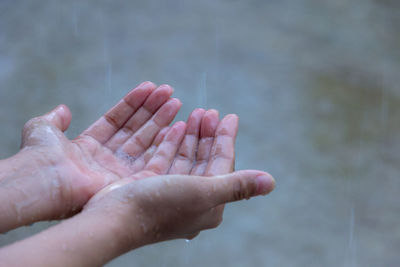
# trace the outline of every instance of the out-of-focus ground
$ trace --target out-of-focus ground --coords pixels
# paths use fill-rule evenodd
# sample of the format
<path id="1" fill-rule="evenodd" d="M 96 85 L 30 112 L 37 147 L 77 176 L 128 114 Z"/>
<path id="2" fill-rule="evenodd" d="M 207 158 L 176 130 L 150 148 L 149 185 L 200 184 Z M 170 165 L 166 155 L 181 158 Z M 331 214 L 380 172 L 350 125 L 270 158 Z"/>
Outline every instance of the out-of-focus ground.
<path id="1" fill-rule="evenodd" d="M 394 0 L 318 0 L 184 1 L 21 1 L 1 0 L 0 8 L 0 157 L 8 157 L 18 150 L 20 129 L 29 118 L 43 113 L 60 103 L 66 103 L 72 110 L 73 120 L 68 136 L 72 138 L 78 134 L 134 86 L 144 80 L 172 84 L 184 105 L 178 119 L 185 119 L 192 109 L 199 106 L 219 109 L 223 114 L 236 112 L 242 119 L 237 143 L 237 169 L 250 168 L 269 170 L 277 179 L 277 188 L 271 195 L 227 206 L 223 224 L 217 229 L 204 232 L 189 244 L 180 240 L 144 247 L 114 260 L 109 266 L 394 266 L 400 262 L 400 35 L 400 3 Z M 5 245 L 48 227 L 49 223 L 39 223 L 0 236 L 0 244 Z"/>

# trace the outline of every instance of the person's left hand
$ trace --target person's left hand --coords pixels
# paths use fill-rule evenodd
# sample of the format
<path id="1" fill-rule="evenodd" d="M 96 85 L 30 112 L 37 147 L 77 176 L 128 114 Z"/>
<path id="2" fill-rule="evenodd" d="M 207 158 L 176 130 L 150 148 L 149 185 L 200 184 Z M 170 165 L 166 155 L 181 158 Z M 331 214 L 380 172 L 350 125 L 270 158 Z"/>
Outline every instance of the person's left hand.
<path id="1" fill-rule="evenodd" d="M 0 173 L 1 191 L 10 204 L 8 209 L 4 208 L 3 216 L 0 225 L 0 231 L 41 220 L 46 220 L 66 217 L 78 212 L 91 196 L 104 187 L 122 178 L 130 176 L 144 169 L 143 159 L 150 160 L 159 140 L 162 140 L 168 129 L 163 129 L 171 123 L 181 106 L 179 99 L 170 98 L 173 90 L 169 85 L 163 85 L 156 87 L 152 82 L 144 82 L 125 96 L 120 102 L 106 113 L 96 122 L 75 139 L 69 140 L 64 134 L 71 122 L 71 113 L 65 105 L 61 105 L 45 115 L 31 119 L 23 128 L 21 151 L 15 156 L 0 163 L 10 170 Z M 185 128 L 185 122 L 178 122 L 169 131 L 180 131 Z M 6 217 L 16 217 L 16 221 L 8 221 Z M 159 162 L 155 167 L 163 163 Z"/>

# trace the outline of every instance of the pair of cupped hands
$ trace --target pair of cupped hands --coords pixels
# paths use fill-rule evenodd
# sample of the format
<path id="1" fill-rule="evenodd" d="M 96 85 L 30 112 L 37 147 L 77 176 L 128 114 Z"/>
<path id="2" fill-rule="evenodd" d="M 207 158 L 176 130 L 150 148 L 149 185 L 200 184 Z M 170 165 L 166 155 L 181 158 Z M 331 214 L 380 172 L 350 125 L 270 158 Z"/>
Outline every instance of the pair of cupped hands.
<path id="1" fill-rule="evenodd" d="M 19 218 L 14 225 L 3 225 L 3 232 L 19 224 L 29 224 L 35 221 L 65 218 L 78 213 L 102 214 L 103 218 L 108 217 L 121 221 L 124 226 L 122 231 L 129 235 L 132 225 L 142 228 L 142 245 L 170 239 L 181 238 L 192 239 L 202 230 L 217 227 L 221 222 L 225 203 L 268 193 L 274 189 L 274 180 L 268 173 L 255 170 L 234 171 L 235 152 L 234 145 L 238 127 L 238 116 L 231 114 L 226 116 L 220 121 L 218 111 L 211 109 L 206 111 L 200 108 L 193 110 L 186 122 L 180 121 L 171 125 L 182 104 L 177 98 L 171 98 L 174 89 L 167 85 L 157 86 L 150 82 L 144 82 L 130 92 L 119 102 L 92 125 L 75 139 L 69 140 L 64 134 L 71 122 L 71 113 L 65 105 L 60 105 L 45 115 L 31 119 L 24 127 L 22 135 L 22 147 L 19 155 L 25 154 L 34 170 L 42 178 L 31 183 L 41 187 L 38 198 L 26 193 L 23 204 L 16 204 L 15 215 Z M 37 192 L 30 187 L 27 192 Z M 33 197 L 35 201 L 29 201 L 29 197 Z"/>

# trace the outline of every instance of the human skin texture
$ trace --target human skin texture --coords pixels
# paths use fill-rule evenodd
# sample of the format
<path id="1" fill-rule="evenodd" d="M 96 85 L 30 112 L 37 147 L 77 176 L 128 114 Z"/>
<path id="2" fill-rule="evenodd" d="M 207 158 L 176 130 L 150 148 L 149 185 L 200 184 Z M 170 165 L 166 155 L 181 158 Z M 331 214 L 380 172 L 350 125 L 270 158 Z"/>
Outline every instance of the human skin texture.
<path id="1" fill-rule="evenodd" d="M 250 198 L 254 196 L 267 194 L 274 189 L 274 179 L 266 172 L 250 170 L 231 173 L 234 165 L 234 144 L 238 126 L 238 119 L 236 115 L 227 115 L 219 123 L 217 111 L 197 109 L 189 116 L 187 123 L 179 122 L 159 133 L 148 152 L 143 155 L 142 170 L 133 175 L 119 180 L 104 188 L 92 197 L 81 213 L 37 235 L 0 250 L 0 256 L 7 265 L 56 266 L 100 266 L 112 259 L 130 250 L 152 243 L 179 238 L 193 239 L 201 230 L 217 227 L 222 221 L 224 203 Z M 23 258 L 18 256 L 24 254 Z"/>
<path id="2" fill-rule="evenodd" d="M 195 109 L 188 118 L 187 122 L 178 122 L 168 127 L 181 106 L 179 100 L 171 99 L 172 88 L 166 85 L 158 87 L 148 81 L 140 85 L 90 127 L 74 140 L 68 140 L 63 133 L 70 125 L 71 115 L 67 107 L 62 105 L 45 115 L 31 120 L 24 126 L 21 151 L 13 157 L 0 162 L 0 213 L 2 217 L 0 228 L 3 231 L 40 220 L 70 217 L 59 224 L 34 236 L 11 245 L 0 250 L 1 265 L 10 266 L 99 266 L 128 251 L 148 244 L 178 238 L 193 239 L 202 230 L 217 227 L 222 221 L 224 204 L 268 193 L 274 189 L 275 181 L 268 173 L 252 170 L 234 172 L 235 151 L 234 146 L 238 128 L 238 117 L 233 114 L 226 115 L 220 122 L 218 111 L 212 110 Z"/>
<path id="3" fill-rule="evenodd" d="M 60 105 L 50 112 L 42 116 L 34 118 L 27 122 L 22 132 L 22 139 L 21 150 L 15 155 L 0 162 L 0 217 L 0 232 L 4 232 L 17 227 L 38 221 L 65 218 L 77 213 L 94 194 L 106 186 L 123 178 L 129 177 L 144 169 L 144 154 L 147 161 L 151 159 L 154 148 L 154 138 L 167 126 L 171 123 L 181 106 L 181 101 L 170 97 L 174 90 L 168 85 L 157 86 L 150 82 L 144 82 L 130 92 L 118 103 L 75 139 L 69 140 L 64 134 L 71 122 L 71 113 L 66 105 Z"/>

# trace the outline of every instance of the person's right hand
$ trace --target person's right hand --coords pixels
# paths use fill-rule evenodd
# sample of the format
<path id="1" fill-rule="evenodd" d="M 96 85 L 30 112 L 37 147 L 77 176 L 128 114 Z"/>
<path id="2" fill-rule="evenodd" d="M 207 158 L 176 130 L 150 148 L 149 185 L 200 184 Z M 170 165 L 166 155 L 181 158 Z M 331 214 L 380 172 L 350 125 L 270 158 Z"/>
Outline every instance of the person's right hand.
<path id="1" fill-rule="evenodd" d="M 116 221 L 122 233 L 135 240 L 140 240 L 141 244 L 131 244 L 131 246 L 146 244 L 174 238 L 192 238 L 197 235 L 199 231 L 217 226 L 222 220 L 224 203 L 269 193 L 274 187 L 274 179 L 267 173 L 253 170 L 241 171 L 230 174 L 234 167 L 234 144 L 238 126 L 238 117 L 233 114 L 227 115 L 218 123 L 218 112 L 214 110 L 205 111 L 197 108 L 188 119 L 186 130 L 184 124 L 173 126 L 162 139 L 158 137 L 158 148 L 152 153 L 152 157 L 145 165 L 144 170 L 126 178 L 120 180 L 104 188 L 93 197 L 84 208 L 82 215 L 86 213 L 99 213 L 102 219 L 106 213 Z"/>
<path id="2" fill-rule="evenodd" d="M 178 238 L 192 239 L 202 230 L 216 227 L 222 222 L 222 212 L 217 208 L 226 203 L 241 200 L 260 195 L 266 195 L 274 189 L 274 180 L 268 173 L 254 170 L 246 170 L 224 175 L 208 177 L 189 175 L 168 175 L 152 177 L 137 180 L 125 185 L 119 184 L 105 188 L 106 192 L 101 192 L 90 200 L 82 213 L 83 216 L 105 218 L 102 222 L 105 225 L 114 225 L 113 229 L 118 229 L 117 244 L 121 246 L 119 253 L 123 253 L 129 250 L 148 244 Z"/>
<path id="3" fill-rule="evenodd" d="M 207 177 L 190 175 L 165 175 L 136 180 L 124 185 L 119 183 L 112 185 L 92 198 L 82 212 L 71 218 L 37 235 L 7 247 L 0 250 L 0 257 L 7 266 L 101 266 L 116 257 L 130 250 L 149 244 L 166 240 L 180 238 L 192 239 L 201 230 L 217 227 L 222 219 L 222 213 L 216 209 L 226 203 L 269 193 L 274 188 L 274 180 L 269 174 L 260 171 L 249 170 L 218 176 Z"/>

